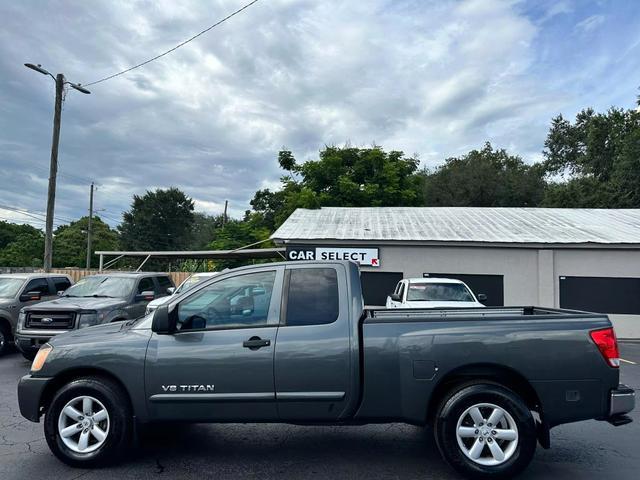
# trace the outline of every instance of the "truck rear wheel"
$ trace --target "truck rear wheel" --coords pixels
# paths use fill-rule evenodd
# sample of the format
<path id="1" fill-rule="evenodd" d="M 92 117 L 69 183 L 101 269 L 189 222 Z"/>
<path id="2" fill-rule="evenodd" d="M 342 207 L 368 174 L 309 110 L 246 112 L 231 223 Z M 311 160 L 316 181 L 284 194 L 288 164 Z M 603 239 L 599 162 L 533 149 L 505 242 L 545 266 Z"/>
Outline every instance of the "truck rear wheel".
<path id="1" fill-rule="evenodd" d="M 129 443 L 132 420 L 128 399 L 120 386 L 107 378 L 95 377 L 84 377 L 71 381 L 56 392 L 47 410 L 44 424 L 45 438 L 52 452 L 62 461 L 70 466 L 86 468 L 112 463 L 121 457 Z"/>
<path id="2" fill-rule="evenodd" d="M 0 356 L 4 355 L 8 351 L 9 345 L 11 338 L 11 332 L 9 328 L 5 325 L 2 319 L 0 319 Z"/>
<path id="3" fill-rule="evenodd" d="M 466 384 L 468 385 L 452 392 L 442 403 L 435 418 L 435 439 L 441 454 L 452 467 L 469 478 L 510 478 L 524 469 L 532 460 L 536 446 L 536 432 L 534 419 L 529 409 L 520 397 L 510 390 L 498 385 L 487 383 Z"/>

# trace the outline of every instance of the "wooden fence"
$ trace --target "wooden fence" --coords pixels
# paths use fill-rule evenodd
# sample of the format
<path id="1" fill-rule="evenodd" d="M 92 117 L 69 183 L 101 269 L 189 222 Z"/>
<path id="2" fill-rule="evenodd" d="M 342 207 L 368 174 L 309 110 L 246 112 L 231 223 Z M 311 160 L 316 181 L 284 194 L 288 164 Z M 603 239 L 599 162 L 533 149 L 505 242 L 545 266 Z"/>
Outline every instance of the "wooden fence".
<path id="1" fill-rule="evenodd" d="M 71 277 L 74 283 L 85 276 L 99 273 L 98 269 L 61 268 L 63 269 L 52 269 L 51 272 L 54 273 L 63 274 L 67 275 Z M 166 272 L 171 278 L 176 286 L 177 286 L 188 277 L 194 273 L 192 272 L 181 272 L 175 271 L 173 272 Z M 109 270 L 103 273 L 115 273 L 116 271 Z"/>

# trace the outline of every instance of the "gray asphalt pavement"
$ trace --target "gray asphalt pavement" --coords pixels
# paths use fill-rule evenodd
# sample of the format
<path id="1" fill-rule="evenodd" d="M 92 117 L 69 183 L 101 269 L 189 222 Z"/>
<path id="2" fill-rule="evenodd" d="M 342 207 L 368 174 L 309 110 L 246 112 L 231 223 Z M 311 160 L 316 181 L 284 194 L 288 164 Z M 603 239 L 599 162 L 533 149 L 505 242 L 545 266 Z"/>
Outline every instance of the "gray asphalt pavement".
<path id="1" fill-rule="evenodd" d="M 429 430 L 400 424 L 353 427 L 307 427 L 266 424 L 199 425 L 158 427 L 146 433 L 139 449 L 133 451 L 128 461 L 116 467 L 97 470 L 80 470 L 66 467 L 51 454 L 43 438 L 42 425 L 29 422 L 20 416 L 16 396 L 16 385 L 19 378 L 29 371 L 29 363 L 16 353 L 0 358 L 0 480 L 46 478 L 121 479 L 172 478 L 189 479 L 220 478 L 343 479 L 413 479 L 453 479 L 458 478 L 440 458 Z M 640 415 L 637 410 L 632 414 L 635 423 L 617 428 L 603 422 L 590 421 L 558 427 L 552 431 L 552 450 L 538 448 L 534 461 L 520 479 L 637 479 L 640 474 Z M 622 382 L 638 390 L 640 386 L 640 344 L 622 344 L 621 349 L 623 358 L 636 364 L 622 362 Z"/>

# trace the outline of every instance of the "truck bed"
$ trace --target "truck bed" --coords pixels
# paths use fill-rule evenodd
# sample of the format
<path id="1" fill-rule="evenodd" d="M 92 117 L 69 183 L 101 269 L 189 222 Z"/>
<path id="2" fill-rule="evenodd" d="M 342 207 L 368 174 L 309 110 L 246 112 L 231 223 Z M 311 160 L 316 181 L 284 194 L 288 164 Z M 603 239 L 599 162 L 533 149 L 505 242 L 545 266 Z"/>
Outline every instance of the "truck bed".
<path id="1" fill-rule="evenodd" d="M 398 321 L 402 322 L 411 321 L 431 321 L 460 319 L 461 320 L 481 319 L 492 320 L 519 319 L 533 316 L 537 319 L 547 318 L 552 319 L 564 318 L 568 319 L 598 318 L 606 317 L 606 315 L 574 310 L 529 306 L 511 306 L 509 307 L 499 307 L 481 308 L 477 307 L 463 308 L 428 308 L 406 309 L 379 307 L 366 308 L 365 322 L 389 322 Z"/>

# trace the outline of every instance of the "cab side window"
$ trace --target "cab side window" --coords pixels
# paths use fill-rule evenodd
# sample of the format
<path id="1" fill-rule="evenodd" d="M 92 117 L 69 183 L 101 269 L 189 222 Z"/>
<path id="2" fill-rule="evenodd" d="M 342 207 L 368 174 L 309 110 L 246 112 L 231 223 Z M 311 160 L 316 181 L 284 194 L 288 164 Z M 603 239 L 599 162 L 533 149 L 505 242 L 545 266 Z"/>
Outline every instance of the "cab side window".
<path id="1" fill-rule="evenodd" d="M 56 292 L 64 291 L 71 286 L 71 283 L 68 278 L 64 277 L 54 277 L 53 280 Z"/>
<path id="2" fill-rule="evenodd" d="M 167 289 L 171 287 L 174 287 L 173 283 L 169 277 L 167 276 L 159 276 L 155 278 L 158 280 L 159 289 L 157 293 L 161 295 L 166 295 L 167 293 Z"/>
<path id="3" fill-rule="evenodd" d="M 405 283 L 402 283 L 398 286 L 400 287 L 398 293 L 400 297 L 400 298 L 402 301 L 404 297 L 405 287 Z"/>
<path id="4" fill-rule="evenodd" d="M 27 285 L 23 291 L 25 293 L 29 292 L 36 291 L 40 292 L 42 296 L 50 295 L 49 286 L 48 281 L 44 278 L 36 278 L 29 281 Z"/>
<path id="5" fill-rule="evenodd" d="M 276 275 L 276 271 L 267 271 L 236 276 L 219 281 L 204 288 L 181 302 L 178 306 L 178 329 L 183 330 L 231 328 L 265 326 L 271 324 L 277 324 L 278 318 L 269 319 L 269 309 Z"/>
<path id="6" fill-rule="evenodd" d="M 142 279 L 141 279 L 138 285 L 137 293 L 139 294 L 144 292 L 147 291 L 155 291 L 155 286 L 152 278 L 151 277 L 147 277 Z"/>
<path id="7" fill-rule="evenodd" d="M 339 295 L 337 273 L 333 268 L 298 268 L 289 270 L 289 286 L 286 311 L 286 322 L 287 326 L 296 325 L 316 325 L 333 323 L 338 318 L 339 312 Z"/>

